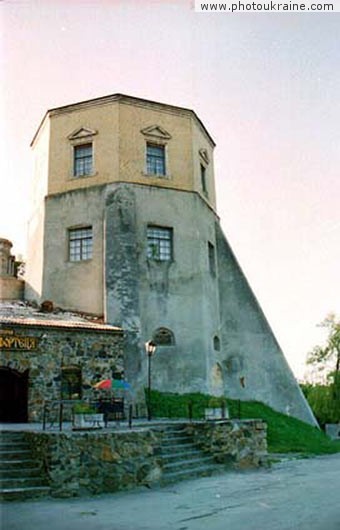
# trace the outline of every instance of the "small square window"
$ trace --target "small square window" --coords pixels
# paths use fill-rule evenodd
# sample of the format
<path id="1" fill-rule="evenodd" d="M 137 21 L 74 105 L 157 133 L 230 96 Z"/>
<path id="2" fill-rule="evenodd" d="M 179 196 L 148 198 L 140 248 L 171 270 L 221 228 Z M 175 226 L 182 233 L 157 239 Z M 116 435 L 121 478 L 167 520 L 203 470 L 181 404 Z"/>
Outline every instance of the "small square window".
<path id="1" fill-rule="evenodd" d="M 170 228 L 166 228 L 153 226 L 149 226 L 147 230 L 147 258 L 158 261 L 171 261 L 173 256 L 172 229 Z"/>
<path id="2" fill-rule="evenodd" d="M 157 175 L 161 175 L 166 176 L 165 151 L 165 146 L 161 145 L 158 145 L 147 143 L 146 157 L 147 169 L 147 174 Z"/>
<path id="3" fill-rule="evenodd" d="M 73 262 L 87 260 L 92 258 L 93 238 L 92 231 L 92 227 L 84 227 L 86 228 L 72 229 L 69 230 L 69 260 Z"/>
<path id="4" fill-rule="evenodd" d="M 92 143 L 88 143 L 90 144 L 86 144 L 74 146 L 74 176 L 78 177 L 91 175 L 93 171 L 93 148 Z"/>

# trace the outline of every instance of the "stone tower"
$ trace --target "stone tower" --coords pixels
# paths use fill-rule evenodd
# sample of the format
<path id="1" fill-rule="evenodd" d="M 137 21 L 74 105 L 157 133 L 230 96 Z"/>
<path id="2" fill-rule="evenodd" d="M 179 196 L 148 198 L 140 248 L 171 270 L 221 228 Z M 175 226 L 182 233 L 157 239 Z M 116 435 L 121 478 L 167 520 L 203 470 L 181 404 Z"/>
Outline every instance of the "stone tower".
<path id="1" fill-rule="evenodd" d="M 315 425 L 315 420 L 221 229 L 216 209 L 213 159 L 214 141 L 195 113 L 190 110 L 118 94 L 54 109 L 47 112 L 32 142 L 36 163 L 33 206 L 29 232 L 26 297 L 30 299 L 48 299 L 65 308 L 104 315 L 107 322 L 123 327 L 126 333 L 125 361 L 127 377 L 137 388 L 145 385 L 145 342 L 152 338 L 158 346 L 153 362 L 153 385 L 163 390 L 175 392 L 199 391 L 236 398 L 258 400 Z"/>

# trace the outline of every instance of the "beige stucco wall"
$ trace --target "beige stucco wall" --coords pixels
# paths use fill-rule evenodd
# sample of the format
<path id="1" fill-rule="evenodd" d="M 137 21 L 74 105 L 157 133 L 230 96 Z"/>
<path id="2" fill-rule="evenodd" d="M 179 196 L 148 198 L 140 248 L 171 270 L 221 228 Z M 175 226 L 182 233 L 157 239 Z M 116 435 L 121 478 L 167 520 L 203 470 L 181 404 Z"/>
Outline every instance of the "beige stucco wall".
<path id="1" fill-rule="evenodd" d="M 216 203 L 215 184 L 214 173 L 213 148 L 202 128 L 197 125 L 196 121 L 192 120 L 192 136 L 193 158 L 194 163 L 193 166 L 193 171 L 194 189 L 199 192 L 207 202 L 216 209 Z M 206 178 L 207 196 L 203 192 L 201 182 L 201 163 L 206 169 Z M 208 157 L 208 163 L 200 154 L 200 150 L 206 150 Z"/>
<path id="2" fill-rule="evenodd" d="M 213 167 L 213 143 L 193 112 L 187 110 L 143 102 L 123 98 L 115 100 L 94 101 L 84 106 L 77 105 L 50 111 L 43 123 L 50 122 L 48 195 L 72 190 L 121 181 L 178 189 L 201 192 L 200 165 L 199 149 L 207 149 L 210 160 L 207 169 L 208 201 L 215 208 L 215 197 Z M 92 176 L 73 177 L 73 146 L 77 143 L 87 143 L 92 141 L 94 166 Z M 146 171 L 146 142 L 163 143 L 166 147 L 166 174 L 165 178 L 149 175 Z M 157 138 L 141 133 L 146 127 L 159 126 L 171 135 L 170 139 Z M 95 134 L 82 141 L 73 141 L 68 137 L 82 127 L 92 130 Z M 41 130 L 34 142 L 34 147 L 42 142 Z"/>
<path id="3" fill-rule="evenodd" d="M 103 311 L 103 206 L 102 186 L 93 188 L 76 190 L 67 193 L 55 195 L 47 199 L 46 206 L 44 262 L 43 298 L 52 300 L 55 305 L 67 309 L 78 310 L 101 315 Z M 68 229 L 82 226 L 92 226 L 93 232 L 93 251 L 92 258 L 88 260 L 73 262 L 69 260 L 68 249 Z"/>
<path id="4" fill-rule="evenodd" d="M 50 159 L 48 195 L 107 183 L 118 179 L 118 139 L 119 135 L 118 126 L 118 102 L 102 105 L 94 105 L 90 107 L 75 109 L 65 112 L 51 112 Z M 92 176 L 74 178 L 73 173 L 73 142 L 67 137 L 82 127 L 98 132 L 90 140 L 93 144 L 93 155 L 94 164 Z M 87 139 L 82 143 L 88 143 Z"/>
<path id="5" fill-rule="evenodd" d="M 47 193 L 50 141 L 50 122 L 47 118 L 40 129 L 36 142 L 33 147 L 34 165 L 34 170 L 31 188 L 31 195 L 30 200 L 32 213 L 28 223 L 28 232 L 27 259 L 25 277 L 25 297 L 29 300 L 39 300 L 41 295 L 42 288 L 43 266 L 44 254 L 43 256 L 44 233 L 45 207 L 44 201 Z"/>
<path id="6" fill-rule="evenodd" d="M 0 300 L 19 300 L 23 299 L 24 287 L 24 281 L 20 279 L 13 277 L 0 277 Z"/>
<path id="7" fill-rule="evenodd" d="M 187 114 L 176 114 L 163 110 L 138 107 L 128 103 L 120 103 L 120 180 L 130 182 L 189 190 L 193 190 L 193 165 L 191 127 L 191 117 Z M 163 143 L 166 147 L 166 177 L 160 177 L 147 175 L 146 166 L 146 147 L 147 141 L 154 143 Z M 146 127 L 159 126 L 172 136 L 169 140 L 158 139 L 140 132 Z"/>

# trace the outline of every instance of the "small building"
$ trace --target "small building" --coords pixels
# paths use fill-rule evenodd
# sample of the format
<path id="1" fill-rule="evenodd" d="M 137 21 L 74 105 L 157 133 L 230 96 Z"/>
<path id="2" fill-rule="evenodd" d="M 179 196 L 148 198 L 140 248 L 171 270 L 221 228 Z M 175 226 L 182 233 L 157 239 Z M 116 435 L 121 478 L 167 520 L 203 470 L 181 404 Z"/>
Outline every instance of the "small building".
<path id="1" fill-rule="evenodd" d="M 0 300 L 14 300 L 23 299 L 24 293 L 24 281 L 20 278 L 18 278 L 18 272 L 17 263 L 14 256 L 11 253 L 12 243 L 8 239 L 0 238 Z"/>
<path id="2" fill-rule="evenodd" d="M 60 312 L 46 314 L 24 303 L 2 303 L 0 307 L 0 351 L 1 355 L 0 372 L 0 422 L 28 422 L 42 420 L 44 404 L 47 400 L 61 400 L 88 398 L 92 396 L 94 383 L 106 378 L 121 377 L 124 371 L 123 354 L 123 333 L 120 328 L 88 320 L 76 314 Z"/>

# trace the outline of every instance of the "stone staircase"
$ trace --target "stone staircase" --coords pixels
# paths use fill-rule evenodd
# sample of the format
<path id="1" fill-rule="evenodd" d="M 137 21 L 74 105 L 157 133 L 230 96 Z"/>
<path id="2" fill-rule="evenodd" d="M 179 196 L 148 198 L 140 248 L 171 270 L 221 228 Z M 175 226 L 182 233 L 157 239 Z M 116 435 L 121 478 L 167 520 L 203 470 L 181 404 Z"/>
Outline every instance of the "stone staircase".
<path id="1" fill-rule="evenodd" d="M 34 460 L 31 449 L 25 438 L 24 433 L 6 431 L 0 433 L 0 500 L 21 500 L 35 498 L 47 495 L 49 492 L 46 479 L 39 463 Z"/>
<path id="2" fill-rule="evenodd" d="M 162 463 L 163 474 L 161 484 L 164 485 L 186 479 L 198 477 L 208 476 L 222 471 L 222 466 L 215 463 L 213 456 L 208 455 L 198 448 L 193 442 L 192 436 L 187 434 L 182 426 L 167 428 L 162 439 L 160 456 Z"/>

